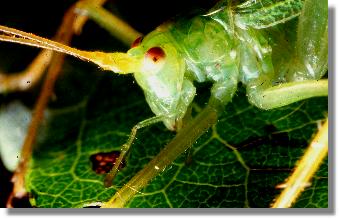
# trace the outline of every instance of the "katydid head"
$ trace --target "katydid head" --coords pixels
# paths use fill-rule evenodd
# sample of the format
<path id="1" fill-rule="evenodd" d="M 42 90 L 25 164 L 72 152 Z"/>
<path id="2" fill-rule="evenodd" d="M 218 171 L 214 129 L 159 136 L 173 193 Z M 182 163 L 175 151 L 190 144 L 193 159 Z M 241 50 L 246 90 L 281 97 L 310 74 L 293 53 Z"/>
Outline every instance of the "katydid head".
<path id="1" fill-rule="evenodd" d="M 171 37 L 160 30 L 156 30 L 147 35 L 143 40 L 137 39 L 132 48 L 126 53 L 118 53 L 120 52 L 111 53 L 82 51 L 56 42 L 11 28 L 0 26 L 0 41 L 4 41 L 32 46 L 51 50 L 70 55 L 96 64 L 102 68 L 111 71 L 122 74 L 133 73 L 137 82 L 143 90 L 147 101 L 152 111 L 158 116 L 164 117 L 163 121 L 167 128 L 171 130 L 177 129 L 181 127 L 181 121 L 193 99 L 195 94 L 195 88 L 189 80 L 184 78 L 185 66 L 185 61 L 182 55 L 174 45 Z"/>
<path id="2" fill-rule="evenodd" d="M 134 73 L 135 78 L 137 82 L 141 87 L 145 93 L 146 99 L 151 109 L 157 116 L 165 116 L 164 123 L 168 129 L 175 130 L 178 126 L 195 94 L 195 90 L 191 83 L 184 83 L 185 62 L 182 56 L 175 47 L 167 35 L 158 31 L 153 31 L 142 40 L 140 38 L 135 41 L 128 53 L 131 56 L 140 60 L 140 69 Z"/>

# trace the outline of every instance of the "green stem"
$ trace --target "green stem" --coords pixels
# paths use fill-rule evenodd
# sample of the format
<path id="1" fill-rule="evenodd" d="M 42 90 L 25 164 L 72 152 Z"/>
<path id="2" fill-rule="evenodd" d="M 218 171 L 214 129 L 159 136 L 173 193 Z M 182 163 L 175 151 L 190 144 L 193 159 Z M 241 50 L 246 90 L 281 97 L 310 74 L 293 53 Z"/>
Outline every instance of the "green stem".
<path id="1" fill-rule="evenodd" d="M 174 137 L 171 142 L 167 144 L 165 148 L 155 157 L 125 185 L 107 202 L 101 208 L 121 208 L 125 206 L 133 196 L 149 183 L 149 182 L 159 174 L 169 165 L 180 155 L 186 150 L 203 134 L 212 126 L 217 122 L 217 112 L 216 108 L 211 106 L 212 105 L 207 105 L 197 116 Z"/>
<path id="2" fill-rule="evenodd" d="M 102 27 L 108 31 L 114 36 L 120 40 L 125 44 L 128 46 L 131 46 L 132 42 L 139 37 L 143 35 L 137 31 L 133 28 L 127 23 L 118 17 L 109 12 L 103 8 L 86 2 L 79 2 L 77 5 L 77 9 L 80 10 L 84 10 L 86 11 L 86 15 L 96 22 L 97 23 Z"/>

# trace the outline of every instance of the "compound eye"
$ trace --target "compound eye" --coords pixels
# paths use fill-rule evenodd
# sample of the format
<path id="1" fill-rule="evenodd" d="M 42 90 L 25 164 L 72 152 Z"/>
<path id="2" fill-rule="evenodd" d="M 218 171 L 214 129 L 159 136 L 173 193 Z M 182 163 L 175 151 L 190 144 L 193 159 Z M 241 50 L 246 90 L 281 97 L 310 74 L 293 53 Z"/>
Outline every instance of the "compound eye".
<path id="1" fill-rule="evenodd" d="M 142 72 L 149 73 L 158 73 L 163 67 L 165 63 L 165 53 L 163 49 L 159 47 L 151 47 L 145 54 L 145 55 L 143 63 Z"/>
<path id="2" fill-rule="evenodd" d="M 165 53 L 163 49 L 159 47 L 152 47 L 154 48 L 150 48 L 146 53 L 145 57 L 151 60 L 155 63 L 157 63 L 164 60 L 165 56 Z"/>
<path id="3" fill-rule="evenodd" d="M 143 39 L 142 35 L 141 37 L 139 37 L 132 43 L 131 48 L 132 48 L 136 47 L 140 45 Z"/>

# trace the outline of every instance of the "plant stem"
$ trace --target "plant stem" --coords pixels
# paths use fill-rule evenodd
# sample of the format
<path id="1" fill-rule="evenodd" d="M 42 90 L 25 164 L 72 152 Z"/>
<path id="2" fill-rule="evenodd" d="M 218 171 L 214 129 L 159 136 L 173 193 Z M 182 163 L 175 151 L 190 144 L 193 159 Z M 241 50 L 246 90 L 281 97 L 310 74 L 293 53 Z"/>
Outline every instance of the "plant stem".
<path id="1" fill-rule="evenodd" d="M 130 47 L 133 41 L 137 39 L 139 37 L 143 35 L 137 31 L 127 23 L 118 17 L 101 7 L 99 7 L 95 4 L 84 1 L 80 1 L 79 3 L 78 1 L 77 9 L 81 11 L 81 10 L 85 10 L 85 14 L 88 16 L 98 24 L 126 45 Z"/>
<path id="2" fill-rule="evenodd" d="M 25 179 L 28 171 L 37 134 L 39 130 L 39 127 L 44 117 L 44 111 L 53 92 L 55 83 L 59 76 L 64 62 L 65 54 L 51 54 L 52 57 L 49 60 L 49 56 L 41 57 L 44 55 L 49 55 L 49 52 L 42 52 L 29 67 L 27 71 L 38 71 L 44 72 L 44 69 L 49 65 L 46 78 L 44 81 L 39 97 L 35 105 L 32 118 L 24 141 L 20 157 L 20 161 L 17 168 L 12 177 L 13 189 L 7 201 L 6 207 L 12 207 L 12 200 L 15 198 L 21 198 L 26 194 Z M 61 26 L 59 28 L 55 37 L 55 40 L 67 46 L 71 42 L 73 35 L 72 27 L 73 27 L 76 17 L 74 13 L 75 5 L 72 5 L 64 15 Z M 78 24 L 78 30 L 82 28 L 84 23 Z M 106 1 L 101 0 L 97 0 L 98 4 L 102 4 Z"/>
<path id="3" fill-rule="evenodd" d="M 205 132 L 212 126 L 217 122 L 217 109 L 211 105 L 207 105 L 189 124 L 179 131 L 179 132 L 170 143 L 168 143 L 164 149 L 140 171 L 127 183 L 107 202 L 101 208 L 121 208 L 125 206 L 133 196 L 149 183 L 149 182 L 159 174 L 169 165 L 180 155 L 186 150 Z"/>
<path id="4" fill-rule="evenodd" d="M 292 175 L 288 179 L 288 181 L 284 184 L 285 188 L 281 193 L 272 206 L 272 208 L 289 208 L 295 201 L 304 189 L 309 183 L 311 179 L 327 155 L 328 151 L 328 118 L 316 135 L 301 159 L 296 166 L 294 171 Z"/>

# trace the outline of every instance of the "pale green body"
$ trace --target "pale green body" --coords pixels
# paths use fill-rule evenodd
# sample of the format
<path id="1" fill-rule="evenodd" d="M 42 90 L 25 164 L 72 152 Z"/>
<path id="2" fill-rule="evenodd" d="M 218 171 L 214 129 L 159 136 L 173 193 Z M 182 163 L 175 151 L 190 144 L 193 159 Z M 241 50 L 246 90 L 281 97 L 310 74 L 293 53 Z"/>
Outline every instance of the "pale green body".
<path id="1" fill-rule="evenodd" d="M 225 0 L 220 2 L 206 14 L 189 19 L 182 19 L 176 22 L 163 25 L 146 36 L 138 47 L 131 49 L 128 53 L 133 56 L 142 56 L 149 48 L 160 47 L 165 51 L 166 57 L 161 66 L 156 68 L 147 68 L 143 71 L 135 73 L 135 78 L 144 91 L 146 99 L 152 110 L 158 116 L 165 116 L 164 123 L 170 129 L 176 129 L 176 123 L 183 118 L 196 93 L 193 81 L 201 82 L 212 81 L 213 85 L 211 91 L 211 102 L 217 102 L 224 105 L 230 101 L 236 91 L 238 82 L 245 84 L 250 102 L 264 109 L 274 108 L 287 104 L 283 101 L 277 100 L 275 104 L 266 105 L 266 101 L 261 101 L 265 96 L 259 94 L 280 83 L 320 79 L 327 70 L 327 40 L 316 41 L 313 37 L 304 42 L 286 42 L 307 33 L 294 33 L 296 29 L 282 29 L 296 27 L 295 23 L 289 26 L 286 22 L 300 15 L 304 2 L 300 0 L 269 0 L 257 1 L 253 0 L 247 1 L 242 4 L 229 3 L 230 1 Z M 316 23 L 324 25 L 324 27 L 311 27 L 307 30 L 322 40 L 327 34 L 327 7 L 320 10 L 320 17 Z M 301 43 L 314 45 L 310 46 L 301 46 L 305 51 L 302 57 L 295 53 L 294 44 L 299 47 Z M 277 26 L 283 23 L 287 26 Z M 310 57 L 305 55 L 310 53 Z"/>

